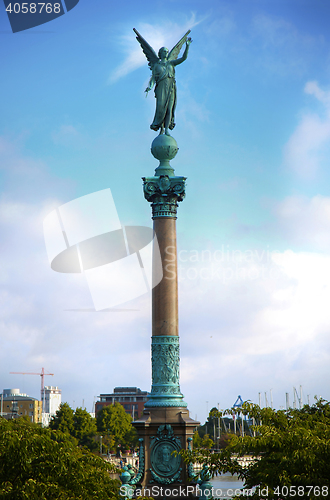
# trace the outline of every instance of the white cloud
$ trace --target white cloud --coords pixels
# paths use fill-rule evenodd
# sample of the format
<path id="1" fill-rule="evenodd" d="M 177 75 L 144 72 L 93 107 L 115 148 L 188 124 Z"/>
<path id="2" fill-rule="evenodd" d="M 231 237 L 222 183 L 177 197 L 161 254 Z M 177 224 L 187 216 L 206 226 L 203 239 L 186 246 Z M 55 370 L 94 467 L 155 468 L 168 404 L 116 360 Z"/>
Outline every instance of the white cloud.
<path id="1" fill-rule="evenodd" d="M 316 81 L 310 81 L 308 82 L 307 82 L 304 89 L 305 93 L 310 94 L 308 95 L 313 95 L 320 101 L 325 104 L 328 109 L 330 105 L 330 91 L 325 91 L 321 89 Z"/>
<path id="2" fill-rule="evenodd" d="M 290 48 L 299 44 L 306 46 L 313 42 L 313 38 L 310 36 L 304 35 L 298 31 L 296 27 L 285 19 L 280 17 L 271 16 L 263 14 L 256 15 L 251 23 L 254 30 L 254 34 L 263 38 L 264 46 L 283 47 Z"/>
<path id="3" fill-rule="evenodd" d="M 297 174 L 304 178 L 313 178 L 325 161 L 325 153 L 329 151 L 330 141 L 330 91 L 325 91 L 320 88 L 317 82 L 309 81 L 305 87 L 305 93 L 312 95 L 321 103 L 324 105 L 322 116 L 316 113 L 304 113 L 301 118 L 300 122 L 288 141 L 284 148 L 284 157 L 286 165 Z"/>
<path id="4" fill-rule="evenodd" d="M 59 191 L 64 196 L 70 196 L 73 190 L 73 182 L 67 179 L 60 179 L 50 173 L 50 170 L 44 161 L 39 158 L 24 152 L 24 136 L 13 139 L 4 136 L 0 136 L 0 168 L 3 172 L 1 200 L 17 205 L 19 203 L 31 202 L 34 207 L 36 202 L 44 203 L 46 199 L 48 203 L 56 203 Z"/>
<path id="5" fill-rule="evenodd" d="M 328 305 L 330 297 L 330 256 L 304 252 L 295 252 L 288 250 L 281 253 L 272 254 L 273 261 L 288 279 L 286 286 L 279 287 L 273 292 L 274 307 L 266 310 L 264 319 L 277 333 L 277 346 L 281 349 L 293 349 L 302 345 L 314 342 L 321 329 L 325 325 L 330 329 L 330 311 Z"/>
<path id="6" fill-rule="evenodd" d="M 140 23 L 135 27 L 142 36 L 151 46 L 157 54 L 159 49 L 163 46 L 168 46 L 169 50 L 177 43 L 187 30 L 192 28 L 200 23 L 204 19 L 196 20 L 195 14 L 192 14 L 189 20 L 182 24 L 178 24 L 174 22 L 170 21 L 165 22 L 160 25 L 145 23 Z M 145 56 L 142 51 L 140 44 L 136 41 L 136 36 L 134 32 L 130 32 L 121 36 L 120 41 L 123 51 L 126 55 L 124 60 L 110 75 L 108 83 L 113 83 L 140 67 L 148 64 Z"/>
<path id="7" fill-rule="evenodd" d="M 237 25 L 233 19 L 227 15 L 219 18 L 213 19 L 205 28 L 205 32 L 213 38 L 218 37 L 218 38 L 225 37 L 231 34 L 237 29 Z"/>
<path id="8" fill-rule="evenodd" d="M 277 407 L 285 404 L 285 393 L 302 384 L 307 395 L 321 394 L 325 399 L 330 397 L 327 381 L 330 354 L 327 336 L 330 328 L 329 307 L 330 257 L 313 252 L 278 252 L 272 255 L 268 248 L 233 252 L 225 246 L 223 252 L 212 249 L 210 259 L 206 251 L 203 257 L 199 254 L 181 253 L 180 289 L 181 385 L 193 417 L 205 418 L 205 400 L 227 406 L 233 403 L 238 394 L 257 401 L 258 392 L 273 389 L 274 402 Z M 42 367 L 55 374 L 52 383 L 61 387 L 64 400 L 80 405 L 83 397 L 90 410 L 94 395 L 112 390 L 116 385 L 136 384 L 143 389 L 150 389 L 150 354 L 151 314 L 150 297 L 146 295 L 121 307 L 121 312 L 105 313 L 76 312 L 71 309 L 93 308 L 88 287 L 81 276 L 53 272 L 49 267 L 42 232 L 42 218 L 54 208 L 54 201 L 47 201 L 50 183 L 58 190 L 57 180 L 48 174 L 37 159 L 37 169 L 31 159 L 27 159 L 13 147 L 7 164 L 15 165 L 15 157 L 21 165 L 17 188 L 1 199 L 0 233 L 4 243 L 1 255 L 0 294 L 1 306 L 0 372 L 4 387 L 19 387 L 37 398 L 39 393 L 39 379 L 24 382 L 23 377 L 9 375 L 10 371 L 38 371 Z M 305 227 L 306 239 L 319 237 L 320 245 L 327 249 L 330 200 L 321 196 L 311 199 L 286 199 L 274 210 L 278 224 L 295 238 L 302 237 Z M 38 195 L 21 199 L 21 189 L 33 182 L 38 186 Z M 9 145 L 3 143 L 3 149 L 10 150 Z M 318 222 L 318 230 L 314 226 L 314 217 Z M 55 201 L 59 206 L 64 200 Z"/>
<path id="9" fill-rule="evenodd" d="M 150 376 L 149 355 L 150 334 L 147 320 L 150 316 L 150 305 L 147 295 L 132 304 L 125 304 L 115 312 L 102 313 L 76 312 L 80 309 L 92 309 L 93 305 L 86 281 L 82 275 L 53 273 L 48 262 L 43 233 L 43 218 L 56 207 L 63 204 L 63 200 L 54 198 L 54 193 L 74 198 L 69 186 L 47 172 L 47 166 L 39 160 L 24 156 L 16 143 L 0 138 L 0 161 L 4 170 L 4 184 L 6 189 L 0 197 L 0 232 L 1 236 L 0 277 L 1 326 L 0 347 L 0 370 L 3 387 L 19 387 L 35 397 L 39 396 L 40 380 L 26 382 L 23 376 L 9 375 L 9 371 L 39 371 L 41 366 L 55 374 L 52 383 L 61 387 L 64 399 L 72 405 L 74 399 L 79 405 L 84 397 L 90 411 L 93 397 L 101 392 L 110 390 L 116 385 L 132 385 L 132 380 L 139 374 L 143 387 L 149 385 Z M 91 374 L 103 372 L 94 381 Z M 130 349 L 126 349 L 125 339 L 129 341 Z M 127 366 L 133 367 L 127 371 Z"/>
<path id="10" fill-rule="evenodd" d="M 276 74 L 276 77 L 291 75 L 300 75 L 306 72 L 308 65 L 312 58 L 314 49 L 320 45 L 321 41 L 298 30 L 296 26 L 288 21 L 284 18 L 261 14 L 254 17 L 251 25 L 252 31 L 252 38 L 250 42 L 255 39 L 257 43 L 255 46 L 257 51 L 253 64 L 260 66 L 271 73 Z"/>
<path id="11" fill-rule="evenodd" d="M 43 235 L 42 223 L 44 215 L 53 208 L 53 204 L 47 204 L 40 201 L 23 203 L 3 200 L 0 207 L 0 229 L 3 241 L 1 256 L 0 275 L 1 326 L 0 353 L 1 379 L 6 387 L 23 385 L 23 377 L 9 375 L 9 371 L 36 371 L 43 366 L 54 374 L 52 383 L 61 387 L 64 400 L 81 402 L 84 397 L 89 408 L 93 396 L 104 390 L 111 390 L 113 385 L 132 384 L 130 378 L 136 377 L 136 372 L 141 372 L 140 366 L 135 370 L 137 356 L 143 361 L 149 350 L 149 336 L 145 331 L 146 317 L 150 316 L 150 308 L 145 296 L 132 304 L 123 304 L 121 311 L 99 314 L 80 311 L 94 308 L 86 281 L 81 274 L 76 275 L 56 273 L 51 270 L 47 258 Z M 39 384 L 28 383 L 35 391 L 27 390 L 32 395 L 38 398 Z M 144 365 L 145 386 L 150 372 L 147 361 Z M 103 376 L 93 381 L 92 373 L 100 373 L 102 366 Z M 125 340 L 130 343 L 130 349 L 124 348 Z M 89 391 L 80 384 L 91 384 Z M 126 363 L 132 367 L 132 373 L 126 369 Z"/>
<path id="12" fill-rule="evenodd" d="M 189 139 L 199 140 L 202 134 L 201 131 L 200 123 L 207 122 L 209 121 L 210 113 L 206 105 L 201 102 L 197 102 L 192 95 L 188 87 L 184 88 L 181 87 L 179 92 L 180 104 L 179 110 L 176 113 L 176 121 L 182 123 L 187 131 L 189 131 Z"/>
<path id="13" fill-rule="evenodd" d="M 330 251 L 330 198 L 321 195 L 317 195 L 309 199 L 301 196 L 291 196 L 278 203 L 274 208 L 274 213 L 276 217 L 277 230 L 283 238 L 283 235 L 289 244 L 296 246 L 296 245 L 316 251 Z"/>
<path id="14" fill-rule="evenodd" d="M 235 250 L 227 245 L 217 250 L 213 249 L 209 260 L 201 252 L 181 253 L 183 258 L 180 287 L 180 311 L 183 360 L 182 365 L 182 381 L 187 400 L 194 399 L 194 391 L 203 394 L 204 400 L 220 400 L 220 406 L 224 407 L 239 394 L 258 403 L 258 393 L 269 392 L 272 387 L 275 407 L 285 406 L 285 392 L 290 393 L 291 404 L 293 387 L 303 386 L 305 404 L 309 394 L 311 403 L 315 394 L 330 399 L 330 394 L 327 382 L 330 357 L 330 347 L 328 339 L 330 328 L 330 314 L 328 305 L 330 298 L 330 198 L 318 195 L 309 199 L 301 196 L 289 196 L 274 206 L 275 223 L 269 229 L 290 247 L 307 249 L 304 251 L 293 251 L 271 252 L 268 247 L 255 249 Z M 196 367 L 197 371 L 192 370 L 192 358 Z M 208 380 L 207 387 L 202 382 Z"/>
<path id="15" fill-rule="evenodd" d="M 285 405 L 285 392 L 291 392 L 292 387 L 302 385 L 307 394 L 323 394 L 327 399 L 329 392 L 326 381 L 330 356 L 330 349 L 328 344 L 318 342 L 320 336 L 330 330 L 330 314 L 328 305 L 330 297 L 330 257 L 314 253 L 290 251 L 271 253 L 266 248 L 262 258 L 262 250 L 254 251 L 253 259 L 241 253 L 241 258 L 237 260 L 231 252 L 222 263 L 213 258 L 211 262 L 185 263 L 180 284 L 180 320 L 182 343 L 182 385 L 187 397 L 194 400 L 192 386 L 197 393 L 203 391 L 204 400 L 222 398 L 222 407 L 239 394 L 245 399 L 252 398 L 256 403 L 258 392 L 273 389 L 275 406 Z M 317 359 L 319 363 L 318 372 L 312 372 L 305 367 L 317 365 Z M 304 369 L 299 365 L 304 359 Z"/>
<path id="16" fill-rule="evenodd" d="M 181 385 L 190 409 L 204 418 L 201 411 L 201 397 L 214 402 L 222 394 L 221 406 L 231 404 L 240 392 L 243 398 L 257 398 L 258 391 L 273 388 L 274 401 L 277 406 L 285 403 L 285 392 L 302 383 L 307 392 L 318 392 L 327 398 L 326 387 L 319 379 L 322 373 L 326 382 L 329 357 L 326 344 L 317 344 L 317 338 L 330 328 L 329 307 L 330 257 L 316 254 L 288 252 L 271 254 L 267 248 L 233 253 L 214 254 L 211 260 L 181 263 L 180 299 L 181 365 Z M 84 399 L 90 407 L 93 395 L 110 390 L 115 386 L 135 383 L 148 391 L 150 384 L 150 296 L 145 296 L 124 306 L 139 310 L 114 313 L 87 313 L 64 310 L 92 308 L 88 289 L 81 277 L 57 273 L 50 270 L 45 253 L 41 224 L 40 205 L 33 206 L 1 206 L 7 215 L 1 222 L 1 230 L 8 244 L 2 258 L 2 266 L 9 271 L 2 278 L 2 322 L 1 359 L 2 373 L 6 386 L 21 386 L 22 378 L 7 375 L 9 371 L 36 371 L 43 366 L 55 375 L 51 382 L 63 388 L 63 398 L 73 404 Z M 307 366 L 318 364 L 318 371 L 297 374 L 295 366 L 302 358 Z M 39 383 L 35 382 L 36 391 L 31 395 L 38 396 Z M 185 259 L 190 255 L 182 254 Z"/>

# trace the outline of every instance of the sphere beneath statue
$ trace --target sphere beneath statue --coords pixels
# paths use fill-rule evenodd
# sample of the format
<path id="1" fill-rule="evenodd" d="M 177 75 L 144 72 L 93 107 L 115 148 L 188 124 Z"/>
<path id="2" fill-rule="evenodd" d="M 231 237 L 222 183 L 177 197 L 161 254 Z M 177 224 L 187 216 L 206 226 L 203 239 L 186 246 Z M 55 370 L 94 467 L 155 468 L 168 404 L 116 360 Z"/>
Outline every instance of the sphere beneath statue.
<path id="1" fill-rule="evenodd" d="M 164 134 L 160 134 L 153 140 L 151 148 L 152 155 L 161 162 L 161 164 L 167 163 L 175 157 L 179 149 L 176 140 L 171 136 Z"/>

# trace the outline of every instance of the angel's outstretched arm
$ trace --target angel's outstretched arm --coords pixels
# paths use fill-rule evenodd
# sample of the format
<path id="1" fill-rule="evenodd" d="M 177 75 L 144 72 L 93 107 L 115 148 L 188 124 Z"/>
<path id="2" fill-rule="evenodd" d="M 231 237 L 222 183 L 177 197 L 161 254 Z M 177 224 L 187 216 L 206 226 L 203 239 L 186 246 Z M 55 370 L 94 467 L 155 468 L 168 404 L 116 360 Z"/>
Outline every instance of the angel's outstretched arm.
<path id="1" fill-rule="evenodd" d="M 187 59 L 189 49 L 189 45 L 190 45 L 192 41 L 191 38 L 188 38 L 186 41 L 186 45 L 185 50 L 181 58 L 176 59 L 172 61 L 171 60 L 171 64 L 175 66 L 182 63 L 183 62 Z"/>
<path id="2" fill-rule="evenodd" d="M 148 86 L 145 91 L 147 96 L 147 93 L 151 90 L 155 83 L 155 79 L 153 75 L 152 75 L 149 81 Z"/>

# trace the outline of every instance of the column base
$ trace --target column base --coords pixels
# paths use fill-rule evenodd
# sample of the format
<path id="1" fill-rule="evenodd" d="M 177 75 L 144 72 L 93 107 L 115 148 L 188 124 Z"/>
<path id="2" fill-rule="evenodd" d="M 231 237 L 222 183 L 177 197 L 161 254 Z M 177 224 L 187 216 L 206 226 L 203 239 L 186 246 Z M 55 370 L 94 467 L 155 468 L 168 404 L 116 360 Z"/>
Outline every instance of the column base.
<path id="1" fill-rule="evenodd" d="M 150 408 L 168 408 L 172 407 L 177 408 L 187 408 L 187 403 L 183 401 L 183 395 L 179 392 L 175 394 L 171 395 L 164 394 L 164 390 L 162 386 L 159 392 L 162 394 L 152 392 L 148 396 L 149 398 L 144 407 L 146 410 Z"/>
<path id="2" fill-rule="evenodd" d="M 172 452 L 178 452 L 182 449 L 188 449 L 189 445 L 192 441 L 193 434 L 199 423 L 189 417 L 189 412 L 186 407 L 182 405 L 179 407 L 150 407 L 145 409 L 141 418 L 131 423 L 137 430 L 139 438 L 143 439 L 145 468 L 143 477 L 135 487 L 160 489 L 179 490 L 174 492 L 173 497 L 179 498 L 185 496 L 179 492 L 189 485 L 193 497 L 192 485 L 188 480 L 188 473 L 187 466 L 182 460 L 180 455 L 176 455 Z M 165 494 L 158 498 L 168 498 Z"/>

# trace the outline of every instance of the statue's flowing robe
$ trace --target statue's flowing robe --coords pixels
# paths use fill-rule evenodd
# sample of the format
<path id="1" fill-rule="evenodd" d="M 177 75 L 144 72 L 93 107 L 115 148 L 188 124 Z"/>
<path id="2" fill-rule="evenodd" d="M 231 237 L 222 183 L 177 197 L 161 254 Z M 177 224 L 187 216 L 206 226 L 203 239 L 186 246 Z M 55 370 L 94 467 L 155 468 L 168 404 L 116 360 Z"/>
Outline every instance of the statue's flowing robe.
<path id="1" fill-rule="evenodd" d="M 153 69 L 153 74 L 156 84 L 155 90 L 156 104 L 156 109 L 154 119 L 150 127 L 152 130 L 157 130 L 163 126 L 167 112 L 168 110 L 171 114 L 170 117 L 169 128 L 172 130 L 175 126 L 174 116 L 176 104 L 176 87 L 174 67 L 168 60 L 164 65 L 160 63 L 156 64 Z"/>

